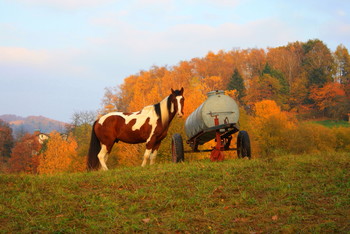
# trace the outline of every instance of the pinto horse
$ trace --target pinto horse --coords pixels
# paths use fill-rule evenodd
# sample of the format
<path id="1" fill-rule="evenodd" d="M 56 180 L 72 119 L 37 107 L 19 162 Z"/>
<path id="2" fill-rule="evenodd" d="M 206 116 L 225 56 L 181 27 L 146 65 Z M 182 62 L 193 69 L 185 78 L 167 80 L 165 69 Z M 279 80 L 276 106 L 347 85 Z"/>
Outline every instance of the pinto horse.
<path id="1" fill-rule="evenodd" d="M 121 141 L 127 143 L 134 144 L 146 142 L 146 150 L 143 159 L 142 166 L 146 165 L 148 159 L 150 158 L 150 165 L 154 164 L 158 149 L 162 140 L 166 137 L 168 129 L 172 120 L 176 114 L 180 117 L 183 115 L 184 101 L 183 93 L 184 89 L 182 87 L 181 90 L 175 90 L 171 89 L 171 94 L 159 103 L 144 107 L 141 111 L 130 113 L 116 112 L 112 112 L 103 116 L 95 121 L 93 125 L 87 164 L 88 170 L 96 170 L 100 168 L 103 170 L 108 170 L 106 162 L 115 142 Z"/>

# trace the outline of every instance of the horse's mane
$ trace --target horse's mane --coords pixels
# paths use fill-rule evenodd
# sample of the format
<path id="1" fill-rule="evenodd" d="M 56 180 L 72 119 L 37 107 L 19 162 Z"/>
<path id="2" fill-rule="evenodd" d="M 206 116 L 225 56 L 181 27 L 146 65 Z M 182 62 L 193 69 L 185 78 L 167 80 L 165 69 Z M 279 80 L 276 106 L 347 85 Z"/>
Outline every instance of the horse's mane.
<path id="1" fill-rule="evenodd" d="M 167 124 L 167 123 L 169 119 L 169 112 L 171 104 L 171 100 L 170 96 L 173 94 L 171 94 L 160 102 L 156 104 L 152 105 L 154 106 L 154 109 L 158 117 L 160 118 L 163 125 Z"/>
<path id="2" fill-rule="evenodd" d="M 161 110 L 160 103 L 155 104 L 153 105 L 154 107 L 155 113 L 156 111 L 157 116 L 161 118 Z"/>

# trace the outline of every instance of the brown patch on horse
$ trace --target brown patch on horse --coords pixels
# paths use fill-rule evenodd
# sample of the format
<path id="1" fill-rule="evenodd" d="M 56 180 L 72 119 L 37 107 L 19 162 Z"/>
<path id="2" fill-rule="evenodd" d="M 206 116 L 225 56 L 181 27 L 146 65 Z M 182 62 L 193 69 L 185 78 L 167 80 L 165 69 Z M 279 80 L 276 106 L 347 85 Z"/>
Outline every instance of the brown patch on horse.
<path id="1" fill-rule="evenodd" d="M 96 132 L 103 132 L 103 134 L 100 134 L 100 142 L 107 142 L 112 145 L 112 139 L 113 142 L 120 141 L 127 143 L 142 143 L 146 142 L 151 133 L 152 127 L 149 123 L 151 118 L 147 118 L 145 122 L 140 129 L 132 130 L 132 126 L 136 123 L 136 119 L 130 120 L 128 124 L 125 124 L 125 120 L 123 117 L 115 115 L 117 116 L 111 116 L 106 119 L 103 125 L 97 123 L 95 128 Z M 118 126 L 118 128 L 112 128 L 106 126 Z M 110 150 L 112 147 L 108 147 L 108 150 Z"/>

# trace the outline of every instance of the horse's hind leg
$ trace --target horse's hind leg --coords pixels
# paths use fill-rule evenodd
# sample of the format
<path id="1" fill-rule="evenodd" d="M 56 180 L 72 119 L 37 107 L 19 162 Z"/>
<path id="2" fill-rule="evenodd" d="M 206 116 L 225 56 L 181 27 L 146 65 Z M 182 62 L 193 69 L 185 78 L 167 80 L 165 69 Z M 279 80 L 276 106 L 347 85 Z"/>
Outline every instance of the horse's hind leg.
<path id="1" fill-rule="evenodd" d="M 101 145 L 101 149 L 98 155 L 98 158 L 100 162 L 101 166 L 101 170 L 108 170 L 107 165 L 106 167 L 106 162 L 108 158 L 108 153 L 107 146 L 103 144 Z"/>

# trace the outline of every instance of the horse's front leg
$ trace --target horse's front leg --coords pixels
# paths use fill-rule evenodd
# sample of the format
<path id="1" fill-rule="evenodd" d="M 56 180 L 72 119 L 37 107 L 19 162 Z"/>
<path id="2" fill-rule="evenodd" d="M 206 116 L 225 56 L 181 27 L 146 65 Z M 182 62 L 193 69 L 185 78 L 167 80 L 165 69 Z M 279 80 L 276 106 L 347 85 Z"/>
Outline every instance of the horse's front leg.
<path id="1" fill-rule="evenodd" d="M 156 145 L 152 148 L 152 152 L 150 156 L 150 165 L 152 165 L 156 162 L 155 161 L 159 147 L 160 147 L 160 142 L 156 143 Z"/>
<path id="2" fill-rule="evenodd" d="M 143 167 L 146 166 L 147 161 L 149 158 L 152 150 L 147 148 L 146 149 L 146 150 L 144 154 L 143 161 L 141 166 Z"/>

